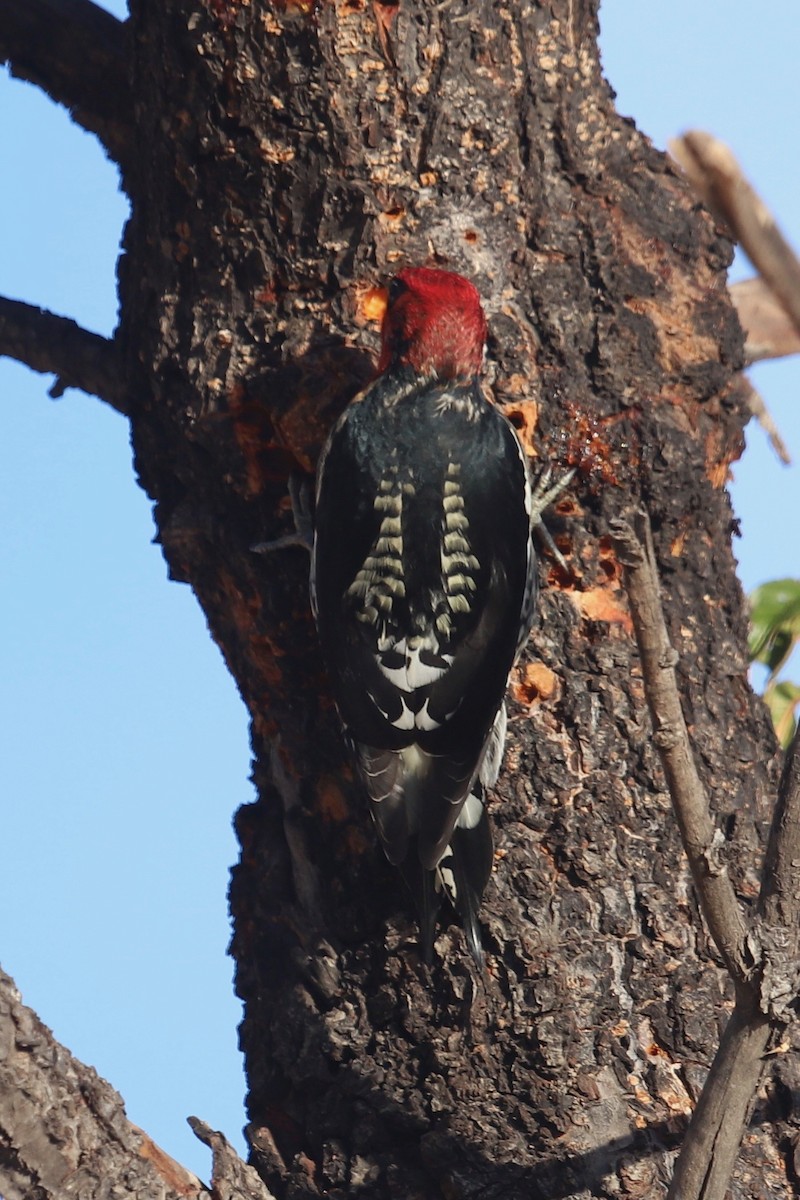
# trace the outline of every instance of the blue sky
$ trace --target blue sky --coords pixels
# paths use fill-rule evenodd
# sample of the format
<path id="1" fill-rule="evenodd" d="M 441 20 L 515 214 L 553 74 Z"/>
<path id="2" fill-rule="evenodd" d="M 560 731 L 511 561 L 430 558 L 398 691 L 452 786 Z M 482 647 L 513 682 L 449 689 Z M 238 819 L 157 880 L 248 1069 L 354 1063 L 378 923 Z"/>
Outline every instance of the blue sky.
<path id="1" fill-rule="evenodd" d="M 207 1177 L 210 1157 L 185 1126 L 185 1116 L 196 1113 L 241 1146 L 243 1080 L 235 1033 L 241 1010 L 232 993 L 225 888 L 236 850 L 230 822 L 236 807 L 252 798 L 246 713 L 188 587 L 169 582 L 154 536 L 149 503 L 133 479 L 126 422 L 95 399 L 71 390 L 57 403 L 46 397 L 49 380 L 3 358 L 0 362 L 0 487 L 4 514 L 0 535 L 5 584 L 0 597 L 0 790 L 7 850 L 0 885 L 0 959 L 32 1006 L 70 1049 L 111 1081 L 125 1097 L 129 1115 L 174 1156 Z M 800 114 L 796 51 L 800 20 L 795 0 L 772 3 L 769 21 L 753 19 L 752 3 L 605 1 L 601 9 L 605 70 L 618 93 L 618 106 L 660 145 L 685 128 L 702 127 L 728 140 L 795 245 L 800 244 L 798 167 L 793 152 Z M 6 166 L 0 197 L 0 293 L 50 308 L 102 333 L 111 333 L 116 320 L 114 264 L 127 206 L 99 146 L 40 93 L 0 72 L 0 159 Z M 732 493 L 745 537 L 736 546 L 745 587 L 800 571 L 796 522 L 800 504 L 800 472 L 778 465 L 761 432 L 751 425 Z M 800 360 L 763 365 L 752 373 L 796 459 L 800 460 Z M 735 279 L 749 273 L 737 262 Z"/>

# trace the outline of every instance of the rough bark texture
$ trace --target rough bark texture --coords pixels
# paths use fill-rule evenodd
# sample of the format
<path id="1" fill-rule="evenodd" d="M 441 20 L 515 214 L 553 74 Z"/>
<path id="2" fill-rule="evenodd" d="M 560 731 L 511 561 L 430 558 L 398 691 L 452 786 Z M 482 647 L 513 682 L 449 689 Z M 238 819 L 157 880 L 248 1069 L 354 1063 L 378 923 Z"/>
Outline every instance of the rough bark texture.
<path id="1" fill-rule="evenodd" d="M 277 1195 L 358 1192 L 372 1197 L 658 1195 L 729 1003 L 695 908 L 650 735 L 618 567 L 605 534 L 609 518 L 633 502 L 646 504 L 654 526 L 689 727 L 721 819 L 742 845 L 740 886 L 752 890 L 759 857 L 750 833 L 766 786 L 772 738 L 746 683 L 745 616 L 731 552 L 727 469 L 741 449 L 743 417 L 730 379 L 741 358 L 740 332 L 722 286 L 731 248 L 668 164 L 615 112 L 597 62 L 595 5 L 558 0 L 550 4 L 246 4 L 135 4 L 138 156 L 123 272 L 124 338 L 140 383 L 131 405 L 138 472 L 157 503 L 158 524 L 172 574 L 193 584 L 252 714 L 257 801 L 237 817 L 243 853 L 231 888 L 255 1161 Z M 455 927 L 443 933 L 434 970 L 420 966 L 410 905 L 398 878 L 381 858 L 346 766 L 314 639 L 306 595 L 307 559 L 300 549 L 266 560 L 250 553 L 250 544 L 287 529 L 286 473 L 311 467 L 332 415 L 368 376 L 377 340 L 362 298 L 401 263 L 433 260 L 468 274 L 482 290 L 491 322 L 495 390 L 537 454 L 579 457 L 584 466 L 559 530 L 573 578 L 550 571 L 538 630 L 518 675 L 507 766 L 493 811 L 499 858 L 484 910 L 490 968 L 477 978 Z M 758 1141 L 751 1150 L 765 1188 L 789 1194 L 782 1163 Z M 736 1194 L 752 1195 L 746 1155 Z"/>
<path id="2" fill-rule="evenodd" d="M 79 1062 L 54 1041 L 51 1031 L 22 1003 L 11 979 L 0 969 L 0 1187 L 3 1200 L 48 1200 L 53 1197 L 87 1200 L 114 1195 L 134 1196 L 141 1200 L 200 1200 L 212 1195 L 197 1178 L 161 1151 L 144 1133 L 127 1120 L 121 1097 L 91 1068 Z"/>
<path id="3" fill-rule="evenodd" d="M 278 1198 L 324 1194 L 387 1198 L 659 1196 L 731 1001 L 701 925 L 650 734 L 632 630 L 607 529 L 610 517 L 640 503 L 650 512 L 688 726 L 721 823 L 734 842 L 734 875 L 744 897 L 756 894 L 760 829 L 776 778 L 772 732 L 746 681 L 745 614 L 731 549 L 732 519 L 725 483 L 747 419 L 731 377 L 741 361 L 741 334 L 723 286 L 732 249 L 667 162 L 615 111 L 597 59 L 597 5 L 590 0 L 522 4 L 361 0 L 135 0 L 131 17 L 135 144 L 124 175 L 133 206 L 120 268 L 122 329 L 137 472 L 152 498 L 171 575 L 191 583 L 252 715 L 256 801 L 237 815 L 242 854 L 231 888 L 254 1163 Z M 307 601 L 307 556 L 298 548 L 264 559 L 249 547 L 288 530 L 287 474 L 311 470 L 332 417 L 371 373 L 378 335 L 366 299 L 399 265 L 429 261 L 467 273 L 486 297 L 495 392 L 534 455 L 581 464 L 555 530 L 571 576 L 544 562 L 541 620 L 516 676 L 507 763 L 492 811 L 498 856 L 484 907 L 488 969 L 477 975 L 456 926 L 443 931 L 432 970 L 420 965 L 411 906 L 398 876 L 383 860 L 352 781 L 324 679 Z M 732 1190 L 736 1197 L 792 1195 L 795 1169 L 787 1134 L 772 1138 L 768 1122 L 785 1117 L 797 1070 L 783 1059 L 780 1078 L 761 1105 Z"/>

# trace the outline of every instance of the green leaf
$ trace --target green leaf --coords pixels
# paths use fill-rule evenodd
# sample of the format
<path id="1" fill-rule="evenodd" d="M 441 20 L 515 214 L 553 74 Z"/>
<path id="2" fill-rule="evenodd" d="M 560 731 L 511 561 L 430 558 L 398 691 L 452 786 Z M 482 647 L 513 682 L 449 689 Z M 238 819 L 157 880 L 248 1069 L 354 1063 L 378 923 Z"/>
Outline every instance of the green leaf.
<path id="1" fill-rule="evenodd" d="M 749 646 L 751 660 L 766 664 L 773 678 L 788 658 L 800 637 L 800 580 L 784 579 L 767 583 L 756 589 L 751 596 L 751 627 Z"/>
<path id="2" fill-rule="evenodd" d="M 796 722 L 795 715 L 795 710 L 800 702 L 800 686 L 787 681 L 771 685 L 765 690 L 763 698 L 768 707 L 779 742 L 783 748 L 787 749 L 794 735 Z"/>

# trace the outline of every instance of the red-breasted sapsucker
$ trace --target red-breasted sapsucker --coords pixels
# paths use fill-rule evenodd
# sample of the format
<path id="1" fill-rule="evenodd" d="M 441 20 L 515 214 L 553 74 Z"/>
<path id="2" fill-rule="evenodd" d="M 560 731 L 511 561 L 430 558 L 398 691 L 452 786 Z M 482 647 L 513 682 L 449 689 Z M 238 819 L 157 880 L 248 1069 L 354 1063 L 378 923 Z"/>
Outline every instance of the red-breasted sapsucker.
<path id="1" fill-rule="evenodd" d="M 487 328 L 478 293 L 467 279 L 442 269 L 406 268 L 390 284 L 377 377 L 348 407 L 332 430 L 319 463 L 311 579 L 312 602 L 333 692 L 385 854 L 401 868 L 420 909 L 422 954 L 430 961 L 439 907 L 448 895 L 461 920 L 473 957 L 483 962 L 477 912 L 492 868 L 493 844 L 483 793 L 497 781 L 506 726 L 504 697 L 510 670 L 530 630 L 536 595 L 530 484 L 526 457 L 511 423 L 484 396 L 479 385 Z"/>

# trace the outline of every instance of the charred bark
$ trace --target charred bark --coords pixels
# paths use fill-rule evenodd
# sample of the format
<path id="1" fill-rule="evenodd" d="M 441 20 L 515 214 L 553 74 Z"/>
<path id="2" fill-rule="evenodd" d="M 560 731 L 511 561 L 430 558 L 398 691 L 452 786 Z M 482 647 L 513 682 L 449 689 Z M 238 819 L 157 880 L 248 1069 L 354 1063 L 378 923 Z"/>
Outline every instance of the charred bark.
<path id="1" fill-rule="evenodd" d="M 686 719 L 700 774 L 731 843 L 731 869 L 741 897 L 754 897 L 778 759 L 766 715 L 747 685 L 746 617 L 731 548 L 733 522 L 725 485 L 747 417 L 734 376 L 742 361 L 741 332 L 723 286 L 732 248 L 665 159 L 616 112 L 598 62 L 596 4 L 395 3 L 217 0 L 134 0 L 131 18 L 135 145 L 124 174 L 133 209 L 120 266 L 121 330 L 137 470 L 151 497 L 171 576 L 191 583 L 251 713 L 257 799 L 236 817 L 243 852 L 230 889 L 254 1163 L 275 1195 L 578 1197 L 660 1195 L 733 998 L 698 913 L 652 738 L 620 567 L 608 531 L 612 517 L 643 505 L 652 525 Z M 486 300 L 495 391 L 534 456 L 580 465 L 556 532 L 570 575 L 544 560 L 541 620 L 514 680 L 509 751 L 492 813 L 499 853 L 483 911 L 489 968 L 478 976 L 455 925 L 441 933 L 432 970 L 420 964 L 411 905 L 397 876 L 381 857 L 344 755 L 307 608 L 307 556 L 298 548 L 265 559 L 250 548 L 288 529 L 288 473 L 310 472 L 333 417 L 371 374 L 376 345 L 372 290 L 404 263 L 444 264 L 473 278 Z M 791 1194 L 792 1148 L 769 1132 L 796 1087 L 796 1071 L 784 1061 L 742 1155 L 733 1193 Z"/>
<path id="2" fill-rule="evenodd" d="M 153 79 L 160 103 L 139 101 L 140 152 L 124 277 L 126 333 L 143 381 L 132 415 L 138 470 L 153 497 L 170 570 L 193 584 L 251 711 L 258 802 L 238 814 L 243 853 L 231 888 L 255 1160 L 276 1193 L 358 1190 L 372 1196 L 501 1193 L 514 1196 L 657 1192 L 712 1054 L 729 995 L 696 913 L 643 703 L 641 677 L 607 523 L 633 503 L 646 505 L 655 533 L 688 725 L 719 818 L 741 839 L 739 887 L 750 889 L 759 858 L 752 818 L 761 819 L 775 745 L 746 681 L 745 616 L 731 552 L 727 470 L 740 451 L 744 418 L 731 377 L 741 362 L 741 335 L 723 288 L 731 248 L 668 163 L 616 113 L 599 67 L 593 4 L 518 7 L 451 5 L 189 6 L 134 6 L 140 49 L 136 95 Z M 470 275 L 487 299 L 497 397 L 525 433 L 532 454 L 578 458 L 583 468 L 558 534 L 573 577 L 549 570 L 539 627 L 513 689 L 517 704 L 504 777 L 493 811 L 499 854 L 484 910 L 491 969 L 477 978 L 455 927 L 439 938 L 440 960 L 430 973 L 419 964 L 413 915 L 400 883 L 381 858 L 349 774 L 319 662 L 306 599 L 307 560 L 299 549 L 267 562 L 248 547 L 286 530 L 286 473 L 311 468 L 331 417 L 368 375 L 377 340 L 364 297 L 401 263 L 434 261 Z"/>
<path id="3" fill-rule="evenodd" d="M 130 149 L 132 116 L 128 66 L 129 56 L 126 26 L 92 0 L 28 0 L 24 5 L 12 0 L 0 0 L 0 62 L 8 62 L 13 74 L 42 88 L 53 100 L 66 106 L 77 123 L 98 136 L 112 160 L 123 163 Z"/>
<path id="4" fill-rule="evenodd" d="M 0 353 L 25 363 L 36 371 L 56 373 L 57 378 L 49 394 L 55 398 L 60 397 L 68 387 L 77 387 L 104 400 L 124 413 L 121 397 L 125 390 L 120 375 L 120 365 L 113 342 L 80 327 L 73 321 L 21 302 L 0 297 Z"/>
<path id="5" fill-rule="evenodd" d="M 658 1191 L 716 1040 L 727 991 L 700 926 L 651 741 L 619 568 L 606 534 L 610 517 L 634 502 L 646 505 L 654 528 L 689 728 L 719 815 L 747 844 L 741 862 L 757 864 L 751 824 L 766 790 L 773 741 L 746 682 L 744 609 L 731 555 L 727 468 L 740 451 L 743 419 L 730 379 L 741 360 L 740 332 L 722 288 L 731 248 L 667 163 L 615 114 L 598 66 L 594 7 L 282 5 L 263 10 L 216 3 L 204 8 L 136 6 L 132 15 L 141 48 L 135 94 L 153 79 L 160 103 L 141 102 L 136 124 L 142 138 L 124 277 L 126 331 L 143 380 L 132 414 L 138 468 L 156 503 L 164 549 L 174 575 L 192 581 L 252 713 L 258 802 L 237 818 L 244 853 L 231 887 L 255 1160 L 276 1193 L 358 1190 L 370 1195 L 563 1195 Z M 559 532 L 573 578 L 550 571 L 539 628 L 515 686 L 517 709 L 503 784 L 493 811 L 500 855 L 484 911 L 492 966 L 476 978 L 455 927 L 439 938 L 440 960 L 430 974 L 419 963 L 412 915 L 401 885 L 379 855 L 346 766 L 309 621 L 303 552 L 264 562 L 248 547 L 285 529 L 286 472 L 310 468 L 331 416 L 365 379 L 376 345 L 363 297 L 401 263 L 434 260 L 470 275 L 487 299 L 498 397 L 528 436 L 531 452 L 554 458 L 577 452 L 584 468 Z"/>

